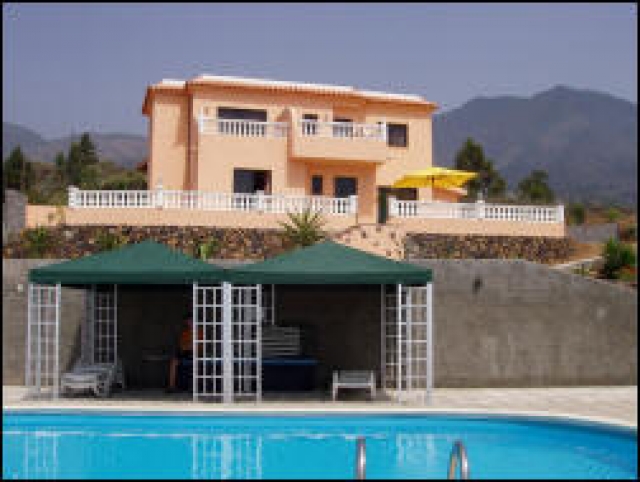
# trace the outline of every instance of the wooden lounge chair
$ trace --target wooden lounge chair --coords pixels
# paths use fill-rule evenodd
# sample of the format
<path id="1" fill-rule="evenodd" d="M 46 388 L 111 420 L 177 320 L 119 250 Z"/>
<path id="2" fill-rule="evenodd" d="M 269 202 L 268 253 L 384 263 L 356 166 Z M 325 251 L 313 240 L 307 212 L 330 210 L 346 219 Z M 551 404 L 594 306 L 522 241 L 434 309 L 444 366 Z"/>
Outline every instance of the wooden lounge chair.
<path id="1" fill-rule="evenodd" d="M 344 370 L 338 370 L 333 372 L 332 395 L 333 402 L 336 400 L 337 394 L 339 388 L 361 388 L 369 389 L 371 401 L 375 398 L 376 388 L 376 381 L 374 371 Z"/>
<path id="2" fill-rule="evenodd" d="M 120 360 L 114 364 L 105 363 L 93 364 L 89 364 L 82 361 L 77 361 L 72 370 L 62 375 L 61 380 L 61 389 L 63 393 L 66 391 L 84 391 L 91 390 L 97 396 L 103 398 L 109 395 L 113 386 L 118 385 L 124 389 L 125 387 L 122 364 Z"/>

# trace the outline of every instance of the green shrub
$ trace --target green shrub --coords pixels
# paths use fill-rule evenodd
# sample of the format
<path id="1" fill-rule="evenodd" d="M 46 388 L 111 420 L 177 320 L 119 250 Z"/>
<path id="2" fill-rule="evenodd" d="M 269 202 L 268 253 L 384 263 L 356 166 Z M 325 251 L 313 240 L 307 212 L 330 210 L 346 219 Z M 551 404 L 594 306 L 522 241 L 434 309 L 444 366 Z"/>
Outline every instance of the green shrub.
<path id="1" fill-rule="evenodd" d="M 219 241 L 215 238 L 209 238 L 208 240 L 195 245 L 195 256 L 200 259 L 205 261 L 211 258 L 219 251 L 220 247 Z"/>
<path id="2" fill-rule="evenodd" d="M 620 217 L 621 215 L 620 211 L 616 208 L 614 207 L 610 207 L 612 208 L 607 209 L 606 213 L 605 213 L 607 220 L 609 223 L 613 223 L 617 221 Z"/>
<path id="3" fill-rule="evenodd" d="M 125 244 L 125 240 L 121 235 L 107 231 L 102 231 L 97 234 L 96 241 L 99 251 L 107 251 L 115 249 Z"/>
<path id="4" fill-rule="evenodd" d="M 23 232 L 23 239 L 27 255 L 31 258 L 43 258 L 48 251 L 56 245 L 56 240 L 50 230 L 43 226 L 40 226 L 32 229 L 28 229 Z"/>
<path id="5" fill-rule="evenodd" d="M 604 246 L 603 253 L 604 262 L 601 273 L 604 278 L 609 279 L 616 279 L 620 270 L 627 267 L 634 267 L 636 262 L 636 255 L 632 247 L 614 239 L 610 239 Z"/>
<path id="6" fill-rule="evenodd" d="M 567 207 L 568 215 L 568 219 L 570 224 L 580 225 L 584 224 L 586 215 L 584 205 L 577 203 L 572 203 Z"/>

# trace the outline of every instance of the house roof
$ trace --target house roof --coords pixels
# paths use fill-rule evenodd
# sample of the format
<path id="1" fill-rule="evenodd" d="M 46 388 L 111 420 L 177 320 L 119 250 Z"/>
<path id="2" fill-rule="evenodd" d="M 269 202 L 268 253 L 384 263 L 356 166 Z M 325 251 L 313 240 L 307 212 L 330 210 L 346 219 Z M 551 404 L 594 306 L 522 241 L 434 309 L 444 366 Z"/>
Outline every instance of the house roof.
<path id="1" fill-rule="evenodd" d="M 282 284 L 393 284 L 400 283 L 407 284 L 426 283 L 432 281 L 432 271 L 415 265 L 388 259 L 333 242 L 329 241 L 299 249 L 259 262 L 234 268 L 229 270 L 230 279 L 237 283 Z"/>
<path id="2" fill-rule="evenodd" d="M 41 284 L 83 285 L 100 284 L 189 284 L 195 282 L 207 282 L 216 283 L 222 281 L 225 275 L 225 270 L 200 260 L 185 255 L 162 244 L 150 241 L 129 245 L 118 249 L 29 270 L 29 281 Z"/>
<path id="3" fill-rule="evenodd" d="M 190 80 L 164 79 L 160 82 L 148 87 L 143 106 L 143 113 L 148 114 L 149 103 L 152 92 L 159 90 L 178 92 L 186 92 L 190 86 L 215 86 L 237 88 L 255 88 L 279 91 L 302 92 L 357 98 L 363 100 L 390 102 L 418 105 L 436 109 L 438 105 L 417 95 L 390 93 L 358 89 L 348 86 L 282 81 L 230 76 L 224 76 L 203 74 Z"/>

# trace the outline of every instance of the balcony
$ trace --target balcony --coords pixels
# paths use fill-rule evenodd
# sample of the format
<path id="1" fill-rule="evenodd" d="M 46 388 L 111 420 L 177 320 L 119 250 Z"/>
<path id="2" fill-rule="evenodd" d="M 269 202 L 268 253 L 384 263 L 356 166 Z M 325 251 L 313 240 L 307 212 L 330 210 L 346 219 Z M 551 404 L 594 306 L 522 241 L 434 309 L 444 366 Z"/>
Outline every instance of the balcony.
<path id="1" fill-rule="evenodd" d="M 345 122 L 320 122 L 312 120 L 299 120 L 292 131 L 292 157 L 303 160 L 324 161 L 354 161 L 370 163 L 380 163 L 385 161 L 388 155 L 387 144 L 387 129 L 386 124 L 369 124 Z"/>
<path id="2" fill-rule="evenodd" d="M 198 118 L 199 132 L 203 134 L 215 134 L 224 136 L 265 138 L 265 137 L 276 138 L 282 138 L 287 137 L 288 131 L 288 124 L 283 122 L 267 122 L 232 119 L 221 119 L 201 116 Z"/>
<path id="3" fill-rule="evenodd" d="M 291 157 L 302 160 L 321 161 L 352 161 L 376 164 L 386 161 L 388 153 L 387 144 L 387 124 L 371 124 L 344 122 L 321 122 L 310 120 L 301 120 L 292 122 L 269 122 L 235 119 L 222 119 L 200 115 L 198 121 L 200 134 L 242 138 L 277 138 L 284 139 L 291 136 Z"/>

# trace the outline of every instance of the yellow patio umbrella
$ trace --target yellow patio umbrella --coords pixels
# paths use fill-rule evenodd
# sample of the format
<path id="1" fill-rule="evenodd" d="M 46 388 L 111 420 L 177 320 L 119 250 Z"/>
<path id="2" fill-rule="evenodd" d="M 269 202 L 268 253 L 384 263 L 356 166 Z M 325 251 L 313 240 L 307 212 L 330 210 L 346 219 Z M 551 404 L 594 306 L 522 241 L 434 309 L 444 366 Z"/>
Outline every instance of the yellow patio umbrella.
<path id="1" fill-rule="evenodd" d="M 430 167 L 430 168 L 414 171 L 407 174 L 393 184 L 393 188 L 421 188 L 426 187 L 446 189 L 460 187 L 464 184 L 478 175 L 477 173 L 473 172 L 457 170 L 440 167 Z"/>

